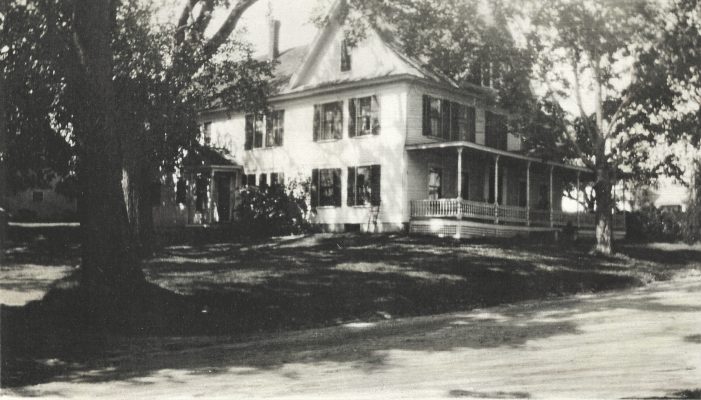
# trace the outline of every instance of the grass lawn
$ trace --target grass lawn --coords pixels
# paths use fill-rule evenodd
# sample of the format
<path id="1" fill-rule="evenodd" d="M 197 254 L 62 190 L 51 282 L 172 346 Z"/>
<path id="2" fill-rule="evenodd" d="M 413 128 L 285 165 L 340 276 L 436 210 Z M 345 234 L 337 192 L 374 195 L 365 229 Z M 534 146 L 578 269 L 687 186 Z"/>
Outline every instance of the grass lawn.
<path id="1" fill-rule="evenodd" d="M 560 243 L 517 240 L 471 241 L 464 242 L 393 235 L 316 235 L 230 243 L 168 246 L 144 263 L 144 271 L 152 283 L 179 294 L 191 305 L 196 317 L 183 319 L 158 332 L 125 327 L 123 333 L 72 332 L 70 341 L 53 333 L 7 328 L 8 322 L 20 320 L 21 308 L 3 306 L 3 385 L 17 385 L 46 380 L 73 363 L 98 358 L 118 348 L 137 347 L 135 339 L 160 341 L 167 345 L 166 337 L 181 336 L 191 337 L 193 346 L 201 336 L 241 337 L 266 332 L 382 320 L 471 309 L 514 302 L 637 286 L 653 280 L 662 280 L 691 269 L 701 269 L 701 246 L 620 244 L 618 256 L 595 257 L 588 254 L 591 243 Z M 40 296 L 52 281 L 74 270 L 79 261 L 75 235 L 61 231 L 21 236 L 5 250 L 0 275 L 2 303 L 18 305 Z M 45 360 L 69 360 L 60 365 L 47 365 Z"/>

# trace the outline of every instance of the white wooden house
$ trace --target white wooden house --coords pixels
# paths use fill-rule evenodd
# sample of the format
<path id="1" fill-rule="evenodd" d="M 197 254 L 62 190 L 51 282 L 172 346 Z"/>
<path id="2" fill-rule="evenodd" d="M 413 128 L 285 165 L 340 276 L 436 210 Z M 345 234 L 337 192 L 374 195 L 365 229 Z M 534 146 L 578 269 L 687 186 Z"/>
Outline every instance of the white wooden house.
<path id="1" fill-rule="evenodd" d="M 232 219 L 237 189 L 245 185 L 262 185 L 294 179 L 312 179 L 311 201 L 314 221 L 328 231 L 359 230 L 386 231 L 407 229 L 411 232 L 459 237 L 476 236 L 504 236 L 562 229 L 568 223 L 583 233 L 593 233 L 593 216 L 582 213 L 567 214 L 560 211 L 564 182 L 584 181 L 590 172 L 584 168 L 531 158 L 522 154 L 520 137 L 507 134 L 505 113 L 486 105 L 491 89 L 478 86 L 462 86 L 405 55 L 382 33 L 371 29 L 365 38 L 351 47 L 345 42 L 337 4 L 325 26 L 310 45 L 277 52 L 278 22 L 270 26 L 274 37 L 270 55 L 278 60 L 275 81 L 279 91 L 268 100 L 274 112 L 261 117 L 227 109 L 213 109 L 202 113 L 205 141 L 228 150 L 230 154 L 226 161 L 200 164 L 195 168 L 184 169 L 187 183 L 180 183 L 188 192 L 184 216 L 170 220 L 183 224 L 211 224 Z M 616 217 L 616 233 L 622 234 L 622 220 Z"/>

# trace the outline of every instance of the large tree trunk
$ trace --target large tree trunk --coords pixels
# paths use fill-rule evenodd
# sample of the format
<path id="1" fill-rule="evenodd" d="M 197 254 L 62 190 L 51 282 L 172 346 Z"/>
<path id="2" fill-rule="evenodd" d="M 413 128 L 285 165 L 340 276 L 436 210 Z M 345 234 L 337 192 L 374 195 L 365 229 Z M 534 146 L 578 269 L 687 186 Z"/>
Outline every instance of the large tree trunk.
<path id="1" fill-rule="evenodd" d="M 123 177 L 122 184 L 133 241 L 137 247 L 139 257 L 149 256 L 153 250 L 154 238 L 153 213 L 152 185 L 156 179 L 152 176 L 150 164 L 146 154 L 142 154 L 141 149 L 135 149 L 130 145 L 125 143 L 127 150 L 125 154 Z"/>
<path id="2" fill-rule="evenodd" d="M 7 120 L 6 95 L 4 83 L 4 77 L 0 75 L 0 248 L 4 248 L 4 244 L 6 235 L 6 225 L 5 225 L 7 216 L 6 211 L 6 197 L 8 192 L 7 181 L 7 172 L 5 159 L 7 156 Z M 2 252 L 0 252 L 0 261 L 2 261 Z"/>
<path id="3" fill-rule="evenodd" d="M 596 241 L 595 252 L 602 254 L 611 254 L 613 249 L 612 230 L 612 210 L 613 206 L 611 193 L 612 187 L 611 175 L 608 166 L 603 163 L 598 163 L 596 181 L 594 188 L 596 197 L 596 232 L 595 230 Z"/>
<path id="4" fill-rule="evenodd" d="M 126 296 L 125 290 L 133 290 L 137 283 L 145 281 L 131 238 L 121 183 L 122 175 L 122 159 L 120 139 L 116 127 L 116 106 L 112 75 L 111 33 L 114 25 L 114 2 L 107 0 L 77 0 L 75 7 L 75 42 L 83 70 L 73 80 L 84 104 L 76 115 L 75 132 L 81 146 L 79 173 L 82 192 L 80 215 L 83 235 L 82 246 L 81 282 L 88 290 L 97 289 L 91 294 L 109 299 L 111 295 Z"/>

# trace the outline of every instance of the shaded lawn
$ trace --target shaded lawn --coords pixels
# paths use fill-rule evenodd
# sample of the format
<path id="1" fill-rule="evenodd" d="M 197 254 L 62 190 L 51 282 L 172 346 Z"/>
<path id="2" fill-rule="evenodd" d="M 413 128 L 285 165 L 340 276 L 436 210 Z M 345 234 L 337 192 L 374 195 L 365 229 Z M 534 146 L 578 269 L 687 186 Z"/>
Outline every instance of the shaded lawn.
<path id="1" fill-rule="evenodd" d="M 699 266 L 693 263 L 701 258 L 701 247 L 624 245 L 620 256 L 604 258 L 587 255 L 590 243 L 547 243 L 520 240 L 455 242 L 448 240 L 409 237 L 402 235 L 319 235 L 237 243 L 166 247 L 143 265 L 149 281 L 178 294 L 189 304 L 191 314 L 160 324 L 157 331 L 134 326 L 123 326 L 122 333 L 102 332 L 82 326 L 50 326 L 23 323 L 22 309 L 3 307 L 3 386 L 15 386 L 45 381 L 72 369 L 94 366 L 117 354 L 139 352 L 144 343 L 156 342 L 169 352 L 211 345 L 212 339 L 197 339 L 202 336 L 239 337 L 265 332 L 381 320 L 470 309 L 519 301 L 636 286 L 655 279 L 665 279 L 682 270 Z M 78 264 L 77 249 L 69 240 L 60 245 L 27 239 L 6 250 L 1 272 L 5 275 L 26 269 L 26 263 L 50 269 Z M 4 284 L 7 289 L 23 291 L 45 287 L 47 281 L 30 283 L 16 281 Z M 182 335 L 192 337 L 186 341 L 167 339 Z M 167 302 L 162 305 L 165 314 L 171 311 Z M 529 334 L 524 331 L 516 335 L 525 338 Z"/>

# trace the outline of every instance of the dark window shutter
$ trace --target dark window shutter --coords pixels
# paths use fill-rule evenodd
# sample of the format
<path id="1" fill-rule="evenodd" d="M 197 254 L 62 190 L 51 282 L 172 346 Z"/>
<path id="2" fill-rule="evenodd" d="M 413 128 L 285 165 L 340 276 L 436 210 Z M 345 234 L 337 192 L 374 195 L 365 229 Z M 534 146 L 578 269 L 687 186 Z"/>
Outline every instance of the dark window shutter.
<path id="1" fill-rule="evenodd" d="M 278 129 L 277 134 L 275 138 L 275 145 L 278 146 L 283 146 L 284 128 L 285 114 L 284 110 L 280 110 L 279 112 L 278 110 L 277 131 Z"/>
<path id="2" fill-rule="evenodd" d="M 467 107 L 467 130 L 468 136 L 467 140 L 473 142 L 475 141 L 476 127 L 476 111 L 474 107 Z"/>
<path id="3" fill-rule="evenodd" d="M 245 115 L 245 139 L 244 150 L 251 150 L 253 145 L 253 134 L 254 136 L 253 129 L 254 129 L 253 124 L 253 115 Z"/>
<path id="4" fill-rule="evenodd" d="M 333 180 L 334 202 L 334 206 L 339 207 L 342 205 L 341 184 L 341 169 L 333 169 Z"/>
<path id="5" fill-rule="evenodd" d="M 311 185 L 310 190 L 310 194 L 311 198 L 310 200 L 312 210 L 318 206 L 319 194 L 319 169 L 312 169 Z"/>
<path id="6" fill-rule="evenodd" d="M 259 179 L 259 187 L 264 188 L 265 188 L 268 186 L 267 181 L 267 174 L 260 174 Z"/>
<path id="7" fill-rule="evenodd" d="M 371 99 L 371 112 L 372 118 L 371 116 L 372 131 L 373 135 L 380 135 L 380 106 L 377 97 L 373 95 Z"/>
<path id="8" fill-rule="evenodd" d="M 270 147 L 274 146 L 274 128 L 273 124 L 274 116 L 275 112 L 271 112 L 265 116 L 266 123 L 265 142 L 265 147 Z"/>
<path id="9" fill-rule="evenodd" d="M 349 117 L 348 127 L 348 131 L 349 137 L 356 137 L 356 99 L 350 99 L 348 103 Z"/>
<path id="10" fill-rule="evenodd" d="M 450 114 L 451 120 L 451 126 L 450 130 L 451 134 L 451 140 L 453 141 L 462 140 L 459 136 L 459 130 L 458 126 L 460 110 L 461 105 L 452 101 L 450 104 L 451 106 Z"/>
<path id="11" fill-rule="evenodd" d="M 343 101 L 338 102 L 334 108 L 334 139 L 342 139 L 343 123 Z"/>
<path id="12" fill-rule="evenodd" d="M 356 200 L 355 189 L 355 175 L 356 171 L 355 167 L 348 167 L 347 190 L 347 205 L 352 206 L 356 205 L 355 200 Z"/>
<path id="13" fill-rule="evenodd" d="M 381 165 L 373 165 L 371 168 L 371 205 L 375 206 L 379 206 L 381 202 Z"/>
<path id="14" fill-rule="evenodd" d="M 320 136 L 320 132 L 322 121 L 322 109 L 321 105 L 314 105 L 313 129 L 313 139 L 314 141 L 318 141 Z"/>
<path id="15" fill-rule="evenodd" d="M 430 97 L 427 95 L 423 95 L 422 110 L 422 117 L 423 135 L 430 136 L 431 134 L 431 125 L 430 120 L 431 112 Z"/>
<path id="16" fill-rule="evenodd" d="M 441 112 L 441 130 L 440 135 L 443 139 L 450 140 L 450 126 L 451 128 L 450 119 L 450 102 L 446 100 L 441 100 L 441 106 L 440 104 Z"/>

